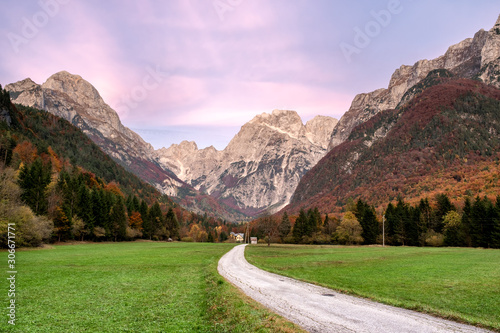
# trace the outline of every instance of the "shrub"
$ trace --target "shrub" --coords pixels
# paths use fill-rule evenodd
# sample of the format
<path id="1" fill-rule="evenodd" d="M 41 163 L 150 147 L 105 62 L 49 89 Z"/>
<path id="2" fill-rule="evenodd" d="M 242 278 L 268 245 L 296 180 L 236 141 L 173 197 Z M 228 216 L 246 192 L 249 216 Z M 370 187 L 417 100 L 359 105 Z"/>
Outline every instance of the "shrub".
<path id="1" fill-rule="evenodd" d="M 439 247 L 443 245 L 444 241 L 444 237 L 443 234 L 435 232 L 436 231 L 431 230 L 425 234 L 425 241 L 426 245 L 435 247 Z"/>

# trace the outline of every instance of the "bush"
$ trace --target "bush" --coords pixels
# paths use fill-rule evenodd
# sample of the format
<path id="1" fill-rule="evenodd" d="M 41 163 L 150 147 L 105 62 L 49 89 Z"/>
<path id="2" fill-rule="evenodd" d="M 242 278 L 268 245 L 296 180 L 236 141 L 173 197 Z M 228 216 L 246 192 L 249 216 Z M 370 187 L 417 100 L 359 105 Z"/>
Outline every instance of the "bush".
<path id="1" fill-rule="evenodd" d="M 16 239 L 16 245 L 20 246 L 37 247 L 41 245 L 43 241 L 49 239 L 53 230 L 53 222 L 44 216 L 35 216 L 29 207 L 25 206 L 18 206 L 11 211 L 12 215 L 8 216 L 7 219 L 2 221 L 2 227 L 0 230 L 6 234 L 1 237 L 7 239 L 7 223 L 14 223 Z"/>
<path id="2" fill-rule="evenodd" d="M 140 230 L 136 229 L 134 229 L 128 226 L 126 230 L 126 237 L 130 239 L 132 239 L 141 238 L 143 234 Z"/>
<path id="3" fill-rule="evenodd" d="M 184 237 L 180 239 L 182 240 L 180 241 L 185 242 L 194 242 L 193 238 L 191 237 Z"/>
<path id="4" fill-rule="evenodd" d="M 53 223 L 48 218 L 41 216 L 36 216 L 29 207 L 22 204 L 19 197 L 21 193 L 19 186 L 16 182 L 16 175 L 13 169 L 0 166 L 0 238 L 3 247 L 7 245 L 8 233 L 8 223 L 14 223 L 16 239 L 16 246 L 31 246 L 35 247 L 41 245 L 43 241 L 49 239 L 53 230 Z"/>
<path id="5" fill-rule="evenodd" d="M 435 232 L 436 231 L 431 230 L 425 234 L 425 241 L 426 245 L 435 247 L 439 247 L 443 245 L 444 241 L 444 237 L 443 234 Z"/>
<path id="6" fill-rule="evenodd" d="M 99 226 L 94 228 L 94 232 L 93 232 L 95 236 L 95 237 L 100 238 L 105 236 L 106 235 L 106 231 L 103 227 L 99 227 Z"/>

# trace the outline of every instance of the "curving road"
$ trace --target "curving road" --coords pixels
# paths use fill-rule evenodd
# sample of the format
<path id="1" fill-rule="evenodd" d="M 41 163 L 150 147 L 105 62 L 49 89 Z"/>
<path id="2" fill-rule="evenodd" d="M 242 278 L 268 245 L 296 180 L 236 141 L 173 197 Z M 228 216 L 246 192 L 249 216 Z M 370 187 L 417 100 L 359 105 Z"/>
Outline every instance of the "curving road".
<path id="1" fill-rule="evenodd" d="M 430 332 L 434 333 L 449 332 L 490 332 L 482 329 L 434 317 L 424 314 L 342 294 L 329 289 L 306 283 L 264 271 L 248 263 L 244 256 L 245 244 L 235 247 L 221 258 L 218 265 L 218 270 L 220 274 L 250 297 L 282 316 L 295 323 L 310 332 L 376 332 L 391 333 L 412 332 L 419 333 Z"/>

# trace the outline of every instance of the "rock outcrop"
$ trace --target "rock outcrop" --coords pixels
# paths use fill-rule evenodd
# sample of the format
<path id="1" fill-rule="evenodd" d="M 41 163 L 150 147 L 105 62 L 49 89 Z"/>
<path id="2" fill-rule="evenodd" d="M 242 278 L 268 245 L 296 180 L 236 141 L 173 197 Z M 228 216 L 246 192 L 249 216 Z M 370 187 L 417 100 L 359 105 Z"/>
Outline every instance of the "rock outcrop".
<path id="1" fill-rule="evenodd" d="M 212 147 L 199 150 L 194 142 L 183 142 L 157 151 L 159 162 L 164 166 L 174 171 L 182 180 L 198 189 L 206 192 L 228 205 L 249 215 L 255 215 L 267 209 L 274 211 L 289 203 L 290 198 L 302 176 L 316 164 L 327 151 L 329 135 L 338 121 L 330 117 L 318 116 L 304 124 L 296 111 L 273 110 L 272 114 L 263 113 L 244 125 L 223 151 L 218 151 Z"/>
<path id="2" fill-rule="evenodd" d="M 40 85 L 28 78 L 5 87 L 11 96 L 12 102 L 44 110 L 67 120 L 79 128 L 95 142 L 109 155 L 121 164 L 147 181 L 162 189 L 164 193 L 171 195 L 176 194 L 177 188 L 184 185 L 174 174 L 159 167 L 154 158 L 154 150 L 152 146 L 144 141 L 140 136 L 126 127 L 122 124 L 117 113 L 108 105 L 104 101 L 97 90 L 88 82 L 76 75 L 63 71 L 53 75 L 44 83 Z"/>
<path id="3" fill-rule="evenodd" d="M 350 108 L 340 120 L 332 133 L 329 148 L 333 148 L 346 140 L 354 127 L 366 121 L 381 111 L 394 108 L 400 103 L 401 99 L 408 90 L 428 75 L 432 71 L 438 69 L 445 69 L 462 78 L 479 78 L 486 84 L 500 87 L 500 16 L 494 27 L 489 31 L 481 30 L 475 34 L 474 38 L 470 38 L 450 47 L 444 55 L 432 60 L 420 60 L 412 66 L 403 65 L 392 74 L 388 89 L 379 89 L 369 93 L 360 94 L 355 97 Z"/>
<path id="4" fill-rule="evenodd" d="M 218 151 L 213 147 L 199 150 L 194 142 L 186 142 L 156 151 L 138 135 L 122 124 L 117 113 L 105 103 L 98 92 L 91 84 L 80 77 L 63 71 L 55 74 L 41 85 L 27 79 L 7 85 L 13 102 L 45 110 L 63 118 L 80 128 L 109 155 L 138 176 L 152 184 L 164 193 L 177 198 L 179 202 L 195 212 L 216 211 L 219 216 L 232 219 L 242 217 L 241 213 L 247 216 L 252 216 L 272 206 L 279 208 L 287 204 L 300 179 L 327 151 L 330 134 L 338 121 L 332 118 L 319 116 L 304 124 L 295 111 L 275 111 L 271 114 L 262 114 L 247 123 L 223 151 Z M 210 194 L 212 198 L 205 197 L 204 193 Z M 218 200 L 221 206 L 212 197 Z"/>

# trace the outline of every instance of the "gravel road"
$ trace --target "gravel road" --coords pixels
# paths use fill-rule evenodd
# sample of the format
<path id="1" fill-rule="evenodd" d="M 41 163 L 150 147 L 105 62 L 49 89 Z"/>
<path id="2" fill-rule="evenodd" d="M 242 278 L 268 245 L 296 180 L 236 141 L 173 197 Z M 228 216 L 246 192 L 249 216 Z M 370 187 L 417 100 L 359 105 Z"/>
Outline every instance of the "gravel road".
<path id="1" fill-rule="evenodd" d="M 220 274 L 250 297 L 282 316 L 295 323 L 310 332 L 378 332 L 389 333 L 416 332 L 420 333 L 429 332 L 435 333 L 446 332 L 490 332 L 482 329 L 445 320 L 417 312 L 389 306 L 363 299 L 341 294 L 332 290 L 299 281 L 264 271 L 248 263 L 244 256 L 245 244 L 235 247 L 221 258 L 218 265 L 218 270 Z"/>

